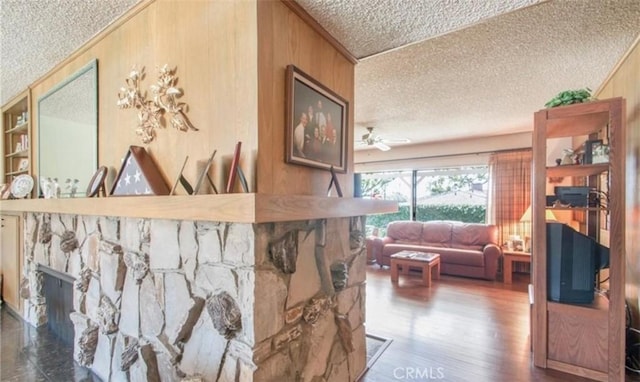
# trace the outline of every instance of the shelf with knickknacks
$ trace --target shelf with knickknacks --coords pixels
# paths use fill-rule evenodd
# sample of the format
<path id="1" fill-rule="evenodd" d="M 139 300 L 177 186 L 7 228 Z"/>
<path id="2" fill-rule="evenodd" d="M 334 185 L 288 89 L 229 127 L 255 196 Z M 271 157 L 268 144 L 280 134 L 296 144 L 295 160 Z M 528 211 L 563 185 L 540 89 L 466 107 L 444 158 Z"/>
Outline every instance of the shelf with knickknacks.
<path id="1" fill-rule="evenodd" d="M 29 175 L 31 171 L 30 165 L 31 157 L 29 144 L 30 130 L 30 117 L 29 113 L 30 97 L 30 92 L 27 90 L 19 95 L 3 107 L 0 120 L 3 134 L 2 137 L 3 178 L 0 183 L 11 185 L 17 180 L 26 181 L 24 175 Z M 10 194 L 5 196 L 12 197 Z"/>
<path id="2" fill-rule="evenodd" d="M 531 328 L 533 366 L 550 368 L 599 380 L 624 380 L 625 340 L 625 238 L 624 191 L 626 124 L 626 101 L 620 97 L 541 110 L 534 113 L 532 189 L 532 247 L 534 272 L 529 296 L 532 303 Z M 557 259 L 569 258 L 558 234 L 555 227 L 580 235 L 582 242 L 588 242 L 591 249 L 597 244 L 607 248 L 607 262 L 579 268 L 574 265 L 567 267 Z M 549 140 L 561 138 L 575 143 L 586 138 L 584 149 L 577 149 L 582 155 L 581 164 L 565 165 L 546 166 L 550 147 Z M 550 201 L 546 178 L 568 177 L 565 191 L 578 196 L 568 203 L 566 199 L 559 197 L 560 202 Z M 547 223 L 544 212 L 551 210 L 571 211 L 570 220 L 578 224 Z M 577 289 L 574 277 L 583 277 L 584 299 L 580 301 L 573 297 L 566 297 Z M 580 252 L 580 261 L 598 256 L 593 250 L 585 249 Z M 603 274 L 606 278 L 600 279 L 601 268 L 605 267 L 609 269 Z M 607 152 L 606 143 L 611 144 L 611 151 Z"/>

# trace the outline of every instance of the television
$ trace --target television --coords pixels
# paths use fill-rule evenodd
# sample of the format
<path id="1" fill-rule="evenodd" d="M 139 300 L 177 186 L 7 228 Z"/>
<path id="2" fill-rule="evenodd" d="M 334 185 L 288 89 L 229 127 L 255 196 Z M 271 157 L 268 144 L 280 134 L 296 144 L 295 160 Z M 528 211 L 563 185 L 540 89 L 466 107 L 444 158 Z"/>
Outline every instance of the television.
<path id="1" fill-rule="evenodd" d="M 548 300 L 563 303 L 588 304 L 593 303 L 598 271 L 609 267 L 609 249 L 599 243 L 593 238 L 579 232 L 567 225 L 556 222 L 546 222 L 547 242 L 547 278 Z"/>

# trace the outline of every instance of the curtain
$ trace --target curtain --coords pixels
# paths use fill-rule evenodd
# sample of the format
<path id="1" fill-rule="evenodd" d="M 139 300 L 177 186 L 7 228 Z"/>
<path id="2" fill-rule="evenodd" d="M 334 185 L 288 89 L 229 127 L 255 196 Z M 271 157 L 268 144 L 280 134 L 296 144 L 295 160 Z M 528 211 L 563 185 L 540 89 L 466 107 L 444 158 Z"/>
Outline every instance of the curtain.
<path id="1" fill-rule="evenodd" d="M 491 154 L 489 161 L 489 173 L 491 185 L 489 189 L 488 223 L 497 225 L 499 229 L 499 243 L 503 244 L 508 240 L 510 235 L 518 235 L 523 239 L 530 237 L 530 222 L 519 222 L 531 202 L 531 185 L 532 151 L 527 150 Z"/>

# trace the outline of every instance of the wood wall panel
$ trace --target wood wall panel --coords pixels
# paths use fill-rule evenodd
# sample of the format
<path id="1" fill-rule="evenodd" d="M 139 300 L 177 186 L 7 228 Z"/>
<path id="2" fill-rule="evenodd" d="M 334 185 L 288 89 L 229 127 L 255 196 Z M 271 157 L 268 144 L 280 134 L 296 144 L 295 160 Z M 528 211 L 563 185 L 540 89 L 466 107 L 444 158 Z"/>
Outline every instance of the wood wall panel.
<path id="1" fill-rule="evenodd" d="M 286 104 L 285 75 L 287 65 L 293 64 L 344 98 L 349 102 L 347 144 L 347 151 L 348 173 L 339 175 L 339 180 L 345 197 L 353 194 L 353 140 L 354 118 L 354 65 L 315 30 L 283 3 L 275 1 L 258 1 L 257 9 L 258 15 L 258 131 L 257 192 L 276 194 L 325 195 L 330 179 L 329 172 L 302 166 L 285 164 L 285 134 L 286 130 L 285 113 Z"/>
<path id="2" fill-rule="evenodd" d="M 638 86 L 640 79 L 640 35 L 632 48 L 596 94 L 597 98 L 620 97 L 626 98 L 627 128 L 627 134 L 626 190 L 626 291 L 625 291 L 627 302 L 632 308 L 634 315 L 634 328 L 640 328 L 639 300 L 640 296 L 640 149 L 640 86 Z"/>
<path id="3" fill-rule="evenodd" d="M 130 145 L 145 146 L 152 155 L 169 183 L 173 181 L 186 155 L 190 158 L 185 173 L 188 179 L 195 183 L 197 171 L 213 150 L 218 149 L 211 173 L 218 188 L 222 190 L 236 141 L 243 141 L 241 164 L 251 189 L 255 191 L 255 153 L 257 149 L 257 42 L 256 3 L 244 1 L 231 2 L 205 1 L 171 1 L 159 0 L 145 3 L 123 18 L 121 24 L 87 44 L 66 61 L 33 85 L 32 110 L 36 111 L 38 98 L 94 58 L 98 60 L 99 92 L 99 164 L 119 170 L 121 160 Z M 133 66 L 145 67 L 146 76 L 140 90 L 146 90 L 157 80 L 157 68 L 165 64 L 177 68 L 178 85 L 185 93 L 179 100 L 189 105 L 187 116 L 200 131 L 180 132 L 169 126 L 157 132 L 157 138 L 148 145 L 143 145 L 135 134 L 137 115 L 134 110 L 119 110 L 116 105 L 118 91 Z M 32 140 L 37 144 L 37 134 Z"/>

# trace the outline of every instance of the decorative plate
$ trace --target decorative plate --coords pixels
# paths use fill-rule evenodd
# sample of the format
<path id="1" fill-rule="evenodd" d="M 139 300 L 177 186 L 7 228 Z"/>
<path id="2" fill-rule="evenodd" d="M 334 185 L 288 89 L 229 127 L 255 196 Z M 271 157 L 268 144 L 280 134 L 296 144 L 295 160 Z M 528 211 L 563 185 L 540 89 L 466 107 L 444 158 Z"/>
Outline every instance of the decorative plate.
<path id="1" fill-rule="evenodd" d="M 33 178 L 29 175 L 23 174 L 16 177 L 13 181 L 11 185 L 11 192 L 14 197 L 19 198 L 24 198 L 32 191 L 34 184 Z"/>

